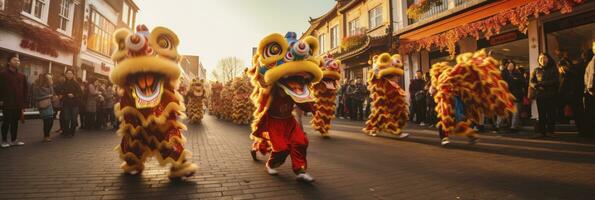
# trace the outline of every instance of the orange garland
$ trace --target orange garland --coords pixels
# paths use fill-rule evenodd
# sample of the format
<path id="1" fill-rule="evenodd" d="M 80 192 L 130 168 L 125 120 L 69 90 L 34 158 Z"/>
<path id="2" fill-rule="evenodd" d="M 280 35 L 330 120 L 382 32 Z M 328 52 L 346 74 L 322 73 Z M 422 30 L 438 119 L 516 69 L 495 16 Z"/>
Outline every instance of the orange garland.
<path id="1" fill-rule="evenodd" d="M 546 15 L 558 10 L 563 14 L 571 12 L 575 5 L 586 2 L 583 0 L 536 0 L 524 5 L 516 7 L 476 22 L 462 25 L 448 31 L 424 38 L 401 46 L 401 53 L 404 54 L 424 49 L 429 51 L 432 47 L 436 47 L 441 50 L 447 49 L 451 56 L 455 55 L 456 42 L 460 39 L 471 36 L 478 40 L 483 32 L 486 38 L 499 33 L 502 27 L 509 23 L 517 27 L 521 32 L 526 33 L 529 19 L 532 15 L 537 18 L 541 15 Z"/>

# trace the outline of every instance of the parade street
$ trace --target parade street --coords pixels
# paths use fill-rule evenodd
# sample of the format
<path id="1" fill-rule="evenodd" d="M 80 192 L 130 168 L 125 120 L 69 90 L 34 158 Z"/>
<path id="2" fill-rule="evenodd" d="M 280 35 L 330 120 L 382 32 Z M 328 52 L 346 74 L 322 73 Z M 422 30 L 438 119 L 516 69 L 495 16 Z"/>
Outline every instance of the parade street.
<path id="1" fill-rule="evenodd" d="M 362 123 L 343 120 L 335 120 L 331 139 L 323 139 L 306 126 L 310 143 L 308 156 L 310 173 L 316 178 L 316 182 L 309 184 L 297 182 L 288 161 L 281 167 L 279 176 L 271 176 L 265 173 L 263 162 L 253 162 L 249 153 L 251 141 L 248 137 L 250 127 L 237 125 L 206 115 L 202 125 L 189 125 L 187 133 L 187 148 L 194 154 L 192 158 L 200 167 L 196 174 L 185 181 L 170 181 L 166 175 L 168 169 L 159 167 L 155 159 L 149 160 L 145 171 L 139 176 L 124 175 L 119 167 L 121 162 L 113 148 L 120 142 L 114 131 L 78 131 L 74 139 L 54 135 L 52 143 L 41 143 L 40 120 L 28 120 L 21 130 L 26 145 L 0 150 L 0 199 L 340 199 L 592 199 L 595 193 L 595 144 L 587 139 L 574 140 L 572 135 L 561 135 L 539 140 L 508 136 L 482 135 L 479 144 L 469 146 L 463 138 L 456 138 L 447 149 L 440 146 L 434 130 L 417 128 L 408 128 L 412 136 L 402 141 L 387 135 L 372 137 L 361 134 Z"/>

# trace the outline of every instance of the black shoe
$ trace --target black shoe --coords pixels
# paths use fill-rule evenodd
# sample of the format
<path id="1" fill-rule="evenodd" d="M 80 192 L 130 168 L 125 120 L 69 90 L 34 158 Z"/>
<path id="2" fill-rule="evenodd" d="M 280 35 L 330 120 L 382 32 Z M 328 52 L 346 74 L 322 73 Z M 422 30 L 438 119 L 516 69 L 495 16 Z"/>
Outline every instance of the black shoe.
<path id="1" fill-rule="evenodd" d="M 259 161 L 257 157 L 257 151 L 255 150 L 251 150 L 250 154 L 251 154 L 252 159 L 255 161 Z"/>

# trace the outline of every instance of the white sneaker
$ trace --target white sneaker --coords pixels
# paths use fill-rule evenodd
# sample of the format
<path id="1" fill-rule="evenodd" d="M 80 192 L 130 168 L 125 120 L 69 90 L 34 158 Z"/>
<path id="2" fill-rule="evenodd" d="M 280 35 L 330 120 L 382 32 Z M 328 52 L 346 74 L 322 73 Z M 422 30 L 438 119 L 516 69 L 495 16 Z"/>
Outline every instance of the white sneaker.
<path id="1" fill-rule="evenodd" d="M 2 142 L 2 144 L 0 146 L 3 148 L 7 148 L 11 146 L 10 144 L 6 142 Z"/>
<path id="2" fill-rule="evenodd" d="M 420 126 L 425 126 L 426 125 L 423 121 L 422 123 L 421 121 Z"/>
<path id="3" fill-rule="evenodd" d="M 408 133 L 402 133 L 396 137 L 399 139 L 403 139 L 407 138 L 410 134 Z"/>
<path id="4" fill-rule="evenodd" d="M 277 175 L 278 173 L 278 171 L 272 168 L 271 168 L 267 165 L 265 165 L 267 173 L 270 175 Z"/>
<path id="5" fill-rule="evenodd" d="M 24 142 L 20 141 L 13 141 L 12 143 L 11 141 L 11 146 L 21 146 L 25 144 Z"/>
<path id="6" fill-rule="evenodd" d="M 450 142 L 450 141 L 448 137 L 446 137 L 442 139 L 441 144 L 442 146 L 446 146 L 451 143 Z"/>
<path id="7" fill-rule="evenodd" d="M 299 181 L 309 182 L 313 182 L 315 181 L 314 178 L 307 173 L 301 173 L 297 175 L 296 178 Z"/>

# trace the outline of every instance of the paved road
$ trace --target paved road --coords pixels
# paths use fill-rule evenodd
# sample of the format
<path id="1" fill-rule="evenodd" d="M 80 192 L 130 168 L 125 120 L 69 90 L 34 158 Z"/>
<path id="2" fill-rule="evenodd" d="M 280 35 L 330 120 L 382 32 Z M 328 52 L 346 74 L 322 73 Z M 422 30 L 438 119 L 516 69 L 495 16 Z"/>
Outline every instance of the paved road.
<path id="1" fill-rule="evenodd" d="M 330 139 L 323 139 L 318 135 L 309 133 L 310 145 L 308 153 L 310 172 L 318 181 L 310 185 L 296 182 L 288 164 L 281 167 L 279 176 L 273 177 L 265 174 L 262 162 L 252 162 L 249 152 L 248 126 L 239 126 L 207 116 L 201 125 L 191 125 L 186 135 L 188 140 L 187 148 L 194 152 L 193 160 L 199 164 L 200 171 L 186 182 L 172 182 L 166 178 L 167 168 L 158 167 L 156 160 L 150 160 L 144 173 L 140 176 L 123 175 L 118 167 L 120 162 L 113 150 L 119 139 L 112 131 L 80 131 L 74 139 L 55 137 L 53 143 L 41 143 L 40 121 L 28 121 L 21 132 L 28 145 L 0 150 L 0 199 L 217 199 L 482 199 L 592 199 L 595 195 L 595 142 L 560 141 L 556 139 L 542 140 L 493 136 L 483 136 L 479 144 L 473 146 L 467 145 L 463 139 L 457 140 L 448 148 L 439 147 L 435 131 L 416 128 L 409 129 L 413 136 L 405 140 L 397 140 L 390 136 L 370 137 L 360 133 L 361 123 L 337 120 Z"/>

